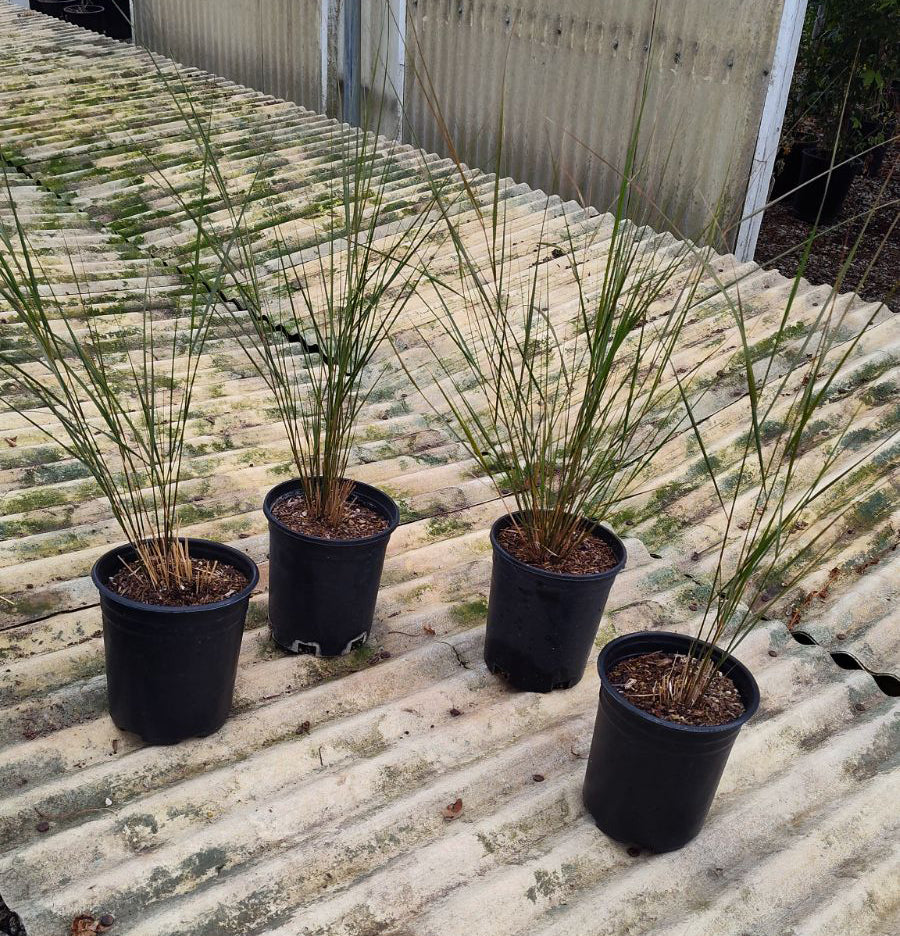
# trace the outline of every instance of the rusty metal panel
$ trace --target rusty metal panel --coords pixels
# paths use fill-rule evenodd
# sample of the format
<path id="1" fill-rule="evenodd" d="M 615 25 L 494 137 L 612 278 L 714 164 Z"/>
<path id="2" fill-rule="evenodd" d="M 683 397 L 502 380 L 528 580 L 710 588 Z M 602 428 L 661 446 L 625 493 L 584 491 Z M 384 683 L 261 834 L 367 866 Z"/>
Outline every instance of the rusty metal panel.
<path id="1" fill-rule="evenodd" d="M 824 647 L 800 644 L 780 619 L 759 628 L 738 652 L 760 681 L 763 706 L 738 739 L 707 825 L 697 841 L 671 855 L 634 854 L 596 832 L 579 796 L 599 686 L 593 669 L 573 690 L 542 695 L 511 693 L 482 663 L 485 598 L 491 569 L 487 528 L 504 507 L 461 447 L 439 427 L 388 354 L 384 391 L 366 407 L 353 455 L 353 476 L 388 489 L 401 503 L 403 522 L 392 539 L 370 647 L 336 661 L 288 656 L 273 648 L 266 624 L 266 524 L 259 507 L 264 491 L 291 470 L 283 437 L 267 408 L 266 393 L 224 331 L 212 334 L 197 382 L 185 492 L 184 532 L 233 542 L 260 562 L 263 575 L 244 636 L 233 717 L 217 735 L 165 748 L 149 748 L 114 727 L 106 713 L 100 614 L 87 570 L 120 534 L 85 473 L 5 404 L 0 412 L 0 890 L 35 936 L 63 935 L 78 912 L 112 913 L 128 936 L 297 936 L 526 936 L 744 936 L 893 936 L 900 924 L 898 816 L 889 806 L 900 794 L 898 704 L 870 674 L 900 671 L 894 506 L 867 499 L 835 562 L 842 572 L 819 579 L 798 625 Z M 0 0 L 0 149 L 10 164 L 10 190 L 57 294 L 73 292 L 68 252 L 94 296 L 98 327 L 113 331 L 133 324 L 149 282 L 161 329 L 177 320 L 179 295 L 191 288 L 175 267 L 189 229 L 143 175 L 141 150 L 164 156 L 175 184 L 189 180 L 196 154 L 164 88 L 139 51 L 38 16 L 19 14 Z M 663 453 L 646 497 L 616 523 L 628 536 L 629 563 L 613 590 L 598 645 L 615 635 L 653 626 L 685 631 L 695 626 L 707 546 L 717 533 L 710 495 L 686 436 Z M 182 71 L 198 99 L 212 111 L 229 181 L 239 187 L 265 150 L 279 159 L 269 199 L 254 207 L 253 221 L 279 223 L 273 205 L 304 224 L 315 220 L 310 186 L 331 166 L 330 143 L 346 127 L 189 68 Z M 896 434 L 900 321 L 883 309 L 824 419 L 858 411 L 860 438 L 890 441 Z M 712 296 L 687 328 L 685 355 L 707 360 L 704 416 L 712 451 L 725 460 L 746 411 L 728 316 Z M 597 234 L 588 276 L 602 268 L 608 218 L 553 199 L 539 193 L 508 182 L 512 238 L 526 268 L 538 239 L 552 239 L 576 221 Z M 751 335 L 763 339 L 790 286 L 781 275 L 721 256 L 716 273 L 739 276 Z M 397 343 L 413 363 L 423 352 L 411 323 L 427 327 L 427 308 L 412 302 Z M 801 283 L 795 307 L 798 325 L 812 322 L 829 289 Z M 398 150 L 397 192 L 417 191 L 417 153 Z M 847 645 L 870 672 L 842 670 L 829 654 Z M 550 261 L 547 279 L 561 295 L 568 289 L 564 262 Z M 8 311 L 0 308 L 0 339 L 14 346 L 20 335 Z M 780 364 L 801 380 L 803 363 L 788 352 Z M 873 309 L 846 296 L 854 322 Z M 444 806 L 462 798 L 460 818 L 444 820 Z M 822 433 L 804 458 L 814 460 L 829 436 Z"/>

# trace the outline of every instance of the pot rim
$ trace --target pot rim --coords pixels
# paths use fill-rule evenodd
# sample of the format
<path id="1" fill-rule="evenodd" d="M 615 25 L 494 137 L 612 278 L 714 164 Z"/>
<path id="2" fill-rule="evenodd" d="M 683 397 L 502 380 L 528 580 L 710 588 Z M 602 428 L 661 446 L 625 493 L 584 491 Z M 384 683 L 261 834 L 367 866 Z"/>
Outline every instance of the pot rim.
<path id="1" fill-rule="evenodd" d="M 559 582 L 596 582 L 617 576 L 623 569 L 627 561 L 627 551 L 623 542 L 610 528 L 591 518 L 583 517 L 582 521 L 593 529 L 595 533 L 616 551 L 621 551 L 621 556 L 615 567 L 599 572 L 583 574 L 551 571 L 532 565 L 514 556 L 500 544 L 496 535 L 516 517 L 521 515 L 522 511 L 509 511 L 493 522 L 490 532 L 490 541 L 494 550 L 515 566 L 536 576 Z"/>
<path id="2" fill-rule="evenodd" d="M 832 155 L 830 151 L 821 147 L 816 144 L 811 145 L 806 145 L 802 147 L 802 153 L 816 159 L 831 163 Z M 856 169 L 860 162 L 860 157 L 856 156 L 847 159 L 836 159 L 833 166 L 830 167 L 832 174 L 843 170 Z"/>
<path id="3" fill-rule="evenodd" d="M 629 712 L 649 722 L 683 734 L 710 735 L 727 732 L 743 726 L 756 712 L 760 703 L 760 695 L 758 685 L 750 669 L 735 657 L 726 653 L 720 648 L 705 641 L 697 640 L 691 636 L 669 631 L 638 631 L 614 638 L 603 647 L 597 659 L 597 668 L 602 690 L 608 693 L 615 701 Z M 660 718 L 630 702 L 609 680 L 606 674 L 607 660 L 611 652 L 634 640 L 649 637 L 675 638 L 689 646 L 693 642 L 705 648 L 712 647 L 719 654 L 721 661 L 730 660 L 733 668 L 742 672 L 751 687 L 750 701 L 744 699 L 745 711 L 737 718 L 719 725 L 686 725 Z M 623 655 L 621 659 L 655 651 L 644 649 L 637 653 Z M 656 649 L 665 651 L 670 650 L 664 638 L 663 645 Z"/>
<path id="4" fill-rule="evenodd" d="M 390 537 L 399 524 L 399 509 L 393 499 L 387 493 L 376 487 L 351 479 L 354 486 L 354 493 L 359 492 L 364 499 L 374 501 L 365 505 L 376 509 L 389 523 L 385 529 L 365 537 L 346 539 L 319 537 L 299 532 L 291 529 L 273 515 L 272 508 L 276 502 L 284 496 L 303 487 L 303 478 L 292 478 L 278 484 L 266 494 L 263 504 L 263 511 L 266 519 L 284 533 L 301 541 L 316 544 L 326 544 L 332 546 L 347 546 L 368 545 Z M 385 510 L 383 505 L 378 502 L 379 498 L 384 498 L 390 506 Z"/>
<path id="5" fill-rule="evenodd" d="M 205 604 L 174 606 L 140 602 L 115 593 L 100 577 L 99 566 L 113 555 L 119 558 L 123 555 L 134 554 L 136 550 L 132 544 L 127 543 L 109 550 L 96 560 L 91 570 L 91 578 L 100 593 L 101 597 L 120 605 L 131 609 L 171 615 L 198 613 L 217 610 L 234 605 L 249 597 L 259 581 L 259 570 L 256 562 L 244 552 L 226 544 L 201 538 L 189 537 L 181 537 L 180 540 L 187 542 L 189 549 L 193 544 L 224 551 L 227 555 L 250 565 L 252 574 L 248 575 L 248 584 L 237 593 L 219 601 Z M 245 570 L 235 562 L 232 566 L 244 574 Z"/>

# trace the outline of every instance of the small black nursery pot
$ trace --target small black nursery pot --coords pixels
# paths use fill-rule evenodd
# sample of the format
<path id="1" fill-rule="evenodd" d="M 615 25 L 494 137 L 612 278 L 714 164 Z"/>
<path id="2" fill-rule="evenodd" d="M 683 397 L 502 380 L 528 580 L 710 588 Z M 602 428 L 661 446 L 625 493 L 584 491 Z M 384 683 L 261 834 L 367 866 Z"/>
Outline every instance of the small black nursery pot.
<path id="1" fill-rule="evenodd" d="M 778 173 L 773 177 L 773 183 L 769 198 L 773 200 L 792 192 L 800 184 L 803 155 L 803 150 L 814 145 L 816 141 L 814 137 L 806 137 L 801 140 L 796 141 L 783 156 Z"/>
<path id="2" fill-rule="evenodd" d="M 41 13 L 56 17 L 54 18 L 64 19 L 64 7 L 72 4 L 72 0 L 30 0 L 29 6 L 32 11 Z"/>
<path id="3" fill-rule="evenodd" d="M 688 726 L 660 719 L 632 704 L 611 685 L 608 672 L 626 658 L 657 652 L 686 654 L 691 651 L 691 637 L 667 632 L 641 632 L 613 639 L 603 649 L 597 661 L 601 682 L 600 700 L 583 791 L 584 804 L 599 828 L 613 839 L 661 853 L 678 849 L 695 837 L 703 825 L 734 742 L 741 728 L 755 714 L 759 704 L 759 690 L 751 673 L 744 665 L 715 648 L 721 671 L 733 680 L 746 709 L 738 719 L 719 726 Z"/>
<path id="4" fill-rule="evenodd" d="M 511 685 L 520 690 L 542 692 L 573 687 L 583 676 L 610 590 L 616 577 L 626 564 L 625 546 L 616 535 L 596 522 L 585 520 L 592 533 L 610 546 L 619 560 L 613 568 L 600 573 L 582 575 L 552 572 L 532 566 L 513 556 L 499 543 L 498 535 L 517 515 L 502 516 L 493 525 L 490 536 L 493 552 L 493 566 L 487 620 L 484 657 L 489 670 L 506 678 Z"/>
<path id="5" fill-rule="evenodd" d="M 828 223 L 836 219 L 841 211 L 850 188 L 859 168 L 856 160 L 841 163 L 830 170 L 832 154 L 810 147 L 803 150 L 800 179 L 800 186 L 793 198 L 793 208 L 796 215 L 801 219 L 813 224 L 818 217 L 820 224 Z"/>
<path id="6" fill-rule="evenodd" d="M 129 0 L 93 0 L 83 5 L 69 0 L 63 7 L 62 18 L 75 25 L 115 39 L 126 40 L 131 39 L 132 33 L 130 21 L 131 15 Z"/>
<path id="7" fill-rule="evenodd" d="M 104 8 L 97 3 L 71 3 L 64 7 L 62 19 L 77 26 L 96 32 L 101 32 L 101 26 L 105 13 Z"/>
<path id="8" fill-rule="evenodd" d="M 137 558 L 132 546 L 123 546 L 106 553 L 94 565 L 91 576 L 99 592 L 102 613 L 109 709 L 113 722 L 122 730 L 136 733 L 149 744 L 172 744 L 187 738 L 212 734 L 224 724 L 231 707 L 241 642 L 249 598 L 260 577 L 256 565 L 246 554 L 225 545 L 198 539 L 188 539 L 191 558 L 214 560 L 239 570 L 249 582 L 242 590 L 224 600 L 204 605 L 186 606 L 165 606 L 145 604 L 122 597 L 108 587 L 109 578 L 122 568 L 122 560 L 130 564 Z"/>
<path id="9" fill-rule="evenodd" d="M 264 512 L 269 524 L 269 619 L 274 640 L 282 647 L 296 653 L 311 653 L 322 656 L 335 656 L 347 653 L 367 640 L 372 624 L 388 541 L 399 522 L 399 509 L 387 494 L 371 486 L 355 482 L 351 499 L 382 515 L 389 523 L 384 530 L 364 538 L 339 540 L 314 537 L 291 530 L 273 515 L 272 509 L 279 499 L 303 491 L 303 482 L 296 478 L 278 485 L 269 492 L 264 501 Z"/>

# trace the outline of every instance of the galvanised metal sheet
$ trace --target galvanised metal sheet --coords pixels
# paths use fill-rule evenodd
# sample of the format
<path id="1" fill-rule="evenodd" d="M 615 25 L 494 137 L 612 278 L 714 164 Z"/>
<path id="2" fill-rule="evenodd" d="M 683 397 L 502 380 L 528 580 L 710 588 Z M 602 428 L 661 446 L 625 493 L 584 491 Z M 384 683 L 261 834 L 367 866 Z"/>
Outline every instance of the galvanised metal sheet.
<path id="1" fill-rule="evenodd" d="M 647 0 L 518 0 L 514 4 L 492 0 L 407 0 L 407 32 L 409 45 L 404 102 L 414 139 L 427 149 L 446 153 L 446 141 L 433 120 L 429 96 L 438 101 L 460 157 L 474 166 L 493 167 L 501 143 L 506 172 L 534 186 L 605 209 L 614 202 L 647 72 L 650 76 L 643 129 L 648 147 L 645 179 L 674 228 L 696 238 L 708 225 L 712 207 L 720 202 L 729 224 L 740 219 L 771 71 L 783 7 L 782 0 L 749 3 L 738 0 L 695 0 L 687 4 Z"/>
<path id="2" fill-rule="evenodd" d="M 481 658 L 490 555 L 486 529 L 503 508 L 492 487 L 426 406 L 388 350 L 382 359 L 390 369 L 362 417 L 352 475 L 390 490 L 401 503 L 403 521 L 391 543 L 370 646 L 338 661 L 286 656 L 271 645 L 266 624 L 266 534 L 259 504 L 265 491 L 291 471 L 288 451 L 263 389 L 222 329 L 206 348 L 198 383 L 182 520 L 188 533 L 228 540 L 258 559 L 263 573 L 244 637 L 233 718 L 217 736 L 153 749 L 116 730 L 106 714 L 99 609 L 87 573 L 93 560 L 120 536 L 85 472 L 5 406 L 0 412 L 0 889 L 34 936 L 64 934 L 76 913 L 110 911 L 126 934 L 545 934 L 892 934 L 900 924 L 896 811 L 890 808 L 900 791 L 896 701 L 864 670 L 842 670 L 827 651 L 843 652 L 879 675 L 898 672 L 895 490 L 863 504 L 824 578 L 797 608 L 793 626 L 826 647 L 799 644 L 781 619 L 766 623 L 738 652 L 760 680 L 763 708 L 739 738 L 704 833 L 681 853 L 637 856 L 599 834 L 583 811 L 579 794 L 599 686 L 592 669 L 573 690 L 543 696 L 513 693 L 486 672 Z M 97 326 L 130 341 L 148 281 L 160 328 L 175 322 L 188 283 L 175 266 L 187 232 L 138 168 L 148 151 L 186 185 L 196 156 L 168 96 L 137 51 L 0 5 L 0 150 L 12 162 L 10 191 L 67 315 L 80 313 L 66 252 L 92 290 Z M 688 433 L 681 433 L 660 457 L 644 496 L 615 519 L 630 552 L 597 641 L 650 626 L 686 631 L 695 626 L 717 520 Z M 322 171 L 340 125 L 193 70 L 184 70 L 195 95 L 215 103 L 215 137 L 235 149 L 228 168 L 237 185 L 267 146 L 291 164 L 271 205 L 295 215 L 309 204 L 306 158 Z M 841 416 L 857 409 L 861 443 L 890 451 L 896 429 L 898 325 L 883 309 L 853 359 L 845 387 L 828 403 L 802 466 L 812 465 Z M 726 467 L 747 416 L 730 316 L 713 288 L 686 331 L 685 362 L 700 360 L 698 402 L 714 452 Z M 722 256 L 715 275 L 739 276 L 748 326 L 763 341 L 789 285 L 781 276 Z M 526 271 L 541 230 L 546 198 L 510 183 L 511 236 Z M 425 299 L 411 306 L 394 339 L 410 368 L 426 361 L 422 340 L 441 341 Z M 548 235 L 561 238 L 565 218 L 596 234 L 587 272 L 602 270 L 609 218 L 553 201 Z M 795 308 L 799 343 L 829 290 L 803 284 Z M 570 287 L 563 262 L 550 260 L 547 273 L 565 315 Z M 394 183 L 415 190 L 419 157 L 408 151 Z M 29 353 L 9 310 L 0 310 L 0 336 Z M 804 364 L 788 345 L 778 366 L 799 382 Z M 848 323 L 864 321 L 873 307 L 848 298 Z M 858 484 L 863 489 L 886 468 L 864 460 Z M 462 816 L 449 823 L 442 810 L 461 797 Z M 329 208 L 319 203 L 302 221 L 317 222 Z M 674 242 L 648 234 L 648 243 L 665 252 Z M 478 225 L 462 219 L 475 250 Z M 128 211 L 129 192 L 140 185 L 141 199 Z"/>
<path id="3" fill-rule="evenodd" d="M 321 0 L 142 0 L 134 4 L 135 38 L 137 42 L 179 61 L 204 68 L 271 94 L 316 108 L 321 100 Z"/>

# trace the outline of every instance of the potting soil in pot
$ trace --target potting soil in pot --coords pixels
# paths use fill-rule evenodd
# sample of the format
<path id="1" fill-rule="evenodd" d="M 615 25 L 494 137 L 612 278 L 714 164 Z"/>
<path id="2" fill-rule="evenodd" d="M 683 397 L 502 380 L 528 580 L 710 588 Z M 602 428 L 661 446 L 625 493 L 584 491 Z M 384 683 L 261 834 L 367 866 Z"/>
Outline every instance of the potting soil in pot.
<path id="1" fill-rule="evenodd" d="M 588 575 L 603 572 L 616 566 L 619 560 L 615 552 L 608 543 L 594 535 L 586 535 L 579 545 L 563 560 L 551 555 L 537 556 L 529 546 L 519 527 L 510 524 L 498 533 L 498 541 L 513 557 L 534 567 L 553 572 L 577 575 Z"/>
<path id="2" fill-rule="evenodd" d="M 660 684 L 664 681 L 677 681 L 685 672 L 686 656 L 659 652 L 630 657 L 616 664 L 609 672 L 609 679 L 618 691 L 630 702 L 650 714 L 674 723 L 698 726 L 712 726 L 724 724 L 734 720 L 744 713 L 745 708 L 738 691 L 732 680 L 720 672 L 715 673 L 708 686 L 694 705 L 688 705 L 667 699 L 660 694 Z"/>
<path id="3" fill-rule="evenodd" d="M 233 567 L 215 560 L 193 559 L 193 580 L 190 586 L 180 587 L 173 582 L 166 586 L 155 585 L 141 565 L 125 566 L 109 578 L 107 585 L 114 592 L 124 598 L 150 605 L 180 607 L 203 605 L 225 600 L 243 589 L 248 583 L 247 577 Z"/>
<path id="4" fill-rule="evenodd" d="M 294 493 L 281 498 L 272 506 L 272 513 L 278 520 L 291 530 L 305 535 L 327 539 L 361 539 L 380 532 L 390 526 L 387 518 L 363 504 L 351 500 L 345 507 L 343 515 L 337 524 L 331 524 L 321 519 L 310 516 L 306 499 L 302 493 Z"/>

